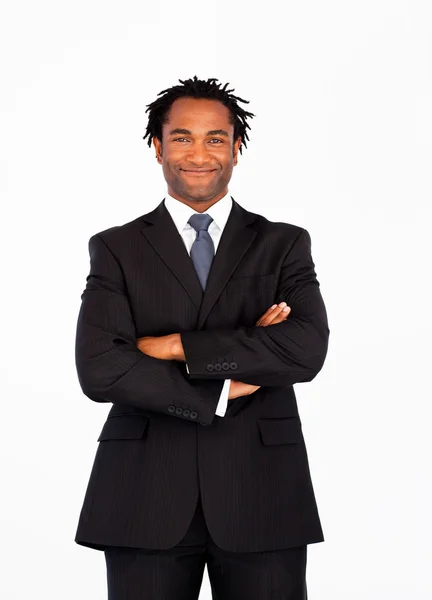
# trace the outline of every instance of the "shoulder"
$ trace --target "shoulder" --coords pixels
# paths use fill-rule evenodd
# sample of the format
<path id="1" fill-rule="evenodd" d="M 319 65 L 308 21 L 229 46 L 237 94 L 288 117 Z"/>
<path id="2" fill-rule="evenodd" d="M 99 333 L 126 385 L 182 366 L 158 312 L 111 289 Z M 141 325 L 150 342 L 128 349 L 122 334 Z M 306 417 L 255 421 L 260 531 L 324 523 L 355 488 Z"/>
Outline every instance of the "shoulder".
<path id="1" fill-rule="evenodd" d="M 262 235 L 270 235 L 280 237 L 287 241 L 294 241 L 302 237 L 306 239 L 310 239 L 309 232 L 301 225 L 288 222 L 278 221 L 271 221 L 262 215 L 248 211 L 254 218 L 253 227 Z"/>
<path id="2" fill-rule="evenodd" d="M 142 215 L 132 220 L 120 225 L 115 225 L 92 234 L 89 241 L 90 244 L 94 239 L 98 238 L 101 240 L 110 248 L 116 247 L 119 243 L 123 243 L 124 241 L 133 239 L 139 232 L 143 226 Z"/>

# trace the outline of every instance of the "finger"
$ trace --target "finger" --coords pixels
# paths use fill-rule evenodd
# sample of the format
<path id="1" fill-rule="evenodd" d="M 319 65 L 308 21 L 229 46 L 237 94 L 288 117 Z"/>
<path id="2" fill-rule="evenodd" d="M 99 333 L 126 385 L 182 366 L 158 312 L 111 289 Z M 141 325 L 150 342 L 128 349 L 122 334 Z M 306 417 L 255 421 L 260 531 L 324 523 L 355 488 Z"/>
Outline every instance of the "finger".
<path id="1" fill-rule="evenodd" d="M 286 303 L 280 303 L 283 305 L 277 305 L 276 308 L 269 312 L 269 310 L 260 320 L 260 325 L 265 326 L 269 325 L 273 323 L 279 319 L 282 321 L 289 314 L 289 310 L 287 311 L 285 310 L 286 306 Z M 268 316 L 266 316 L 267 314 L 268 312 Z"/>
<path id="2" fill-rule="evenodd" d="M 283 321 L 287 319 L 288 316 L 290 311 L 286 311 L 282 311 L 278 314 L 272 318 L 272 317 L 269 318 L 260 325 L 262 326 L 268 326 L 283 322 Z"/>
<path id="3" fill-rule="evenodd" d="M 272 318 L 270 323 L 268 324 L 273 324 L 281 322 L 285 320 L 288 316 L 292 308 L 288 307 L 284 307 L 274 318 Z"/>
<path id="4" fill-rule="evenodd" d="M 275 304 L 274 304 L 264 313 L 257 322 L 256 324 L 258 327 L 262 321 L 263 320 L 272 313 L 274 309 L 279 305 Z"/>
<path id="5" fill-rule="evenodd" d="M 282 310 L 282 307 L 281 307 L 277 305 L 274 309 L 268 311 L 260 318 L 259 322 L 258 322 L 260 326 L 265 326 L 271 323 L 277 316 Z"/>
<path id="6" fill-rule="evenodd" d="M 286 303 L 284 302 L 278 305 L 274 305 L 267 311 L 264 314 L 259 320 L 257 324 L 259 323 L 261 325 L 266 324 L 270 324 L 277 316 L 283 309 L 286 305 Z"/>

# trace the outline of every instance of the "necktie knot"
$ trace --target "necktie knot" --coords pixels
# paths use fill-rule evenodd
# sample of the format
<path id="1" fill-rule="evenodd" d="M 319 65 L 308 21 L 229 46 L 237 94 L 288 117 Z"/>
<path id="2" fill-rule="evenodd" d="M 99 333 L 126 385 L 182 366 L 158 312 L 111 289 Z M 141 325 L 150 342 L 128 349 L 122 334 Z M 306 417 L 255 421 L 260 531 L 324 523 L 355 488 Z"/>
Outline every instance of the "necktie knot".
<path id="1" fill-rule="evenodd" d="M 187 222 L 193 227 L 193 229 L 197 232 L 204 230 L 207 231 L 209 226 L 213 219 L 209 214 L 205 213 L 194 213 Z"/>

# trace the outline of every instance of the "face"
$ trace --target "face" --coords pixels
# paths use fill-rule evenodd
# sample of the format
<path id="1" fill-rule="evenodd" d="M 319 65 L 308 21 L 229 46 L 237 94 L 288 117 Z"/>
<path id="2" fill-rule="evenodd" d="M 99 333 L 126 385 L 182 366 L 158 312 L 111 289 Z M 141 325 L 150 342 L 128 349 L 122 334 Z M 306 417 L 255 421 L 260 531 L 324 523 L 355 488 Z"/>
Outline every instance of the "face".
<path id="1" fill-rule="evenodd" d="M 234 141 L 233 136 L 234 126 L 229 122 L 230 111 L 225 105 L 216 100 L 198 99 L 186 97 L 174 101 L 167 115 L 167 122 L 163 125 L 162 142 L 157 138 L 153 138 L 158 161 L 162 166 L 165 179 L 168 185 L 168 194 L 194 208 L 198 212 L 203 212 L 227 193 L 233 169 L 237 163 L 241 137 Z"/>

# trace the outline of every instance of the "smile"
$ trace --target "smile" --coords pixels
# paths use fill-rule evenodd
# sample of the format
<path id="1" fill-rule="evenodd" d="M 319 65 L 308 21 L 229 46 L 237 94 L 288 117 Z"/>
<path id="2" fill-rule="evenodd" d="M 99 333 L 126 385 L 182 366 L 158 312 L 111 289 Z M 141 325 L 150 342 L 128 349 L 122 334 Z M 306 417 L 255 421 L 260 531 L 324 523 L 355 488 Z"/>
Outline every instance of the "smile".
<path id="1" fill-rule="evenodd" d="M 216 169 L 203 171 L 193 170 L 185 170 L 181 169 L 186 175 L 191 176 L 196 176 L 200 177 L 208 175 L 211 173 L 213 173 L 215 170 Z"/>

